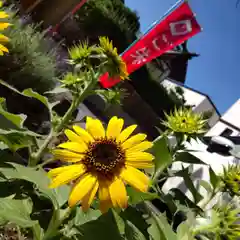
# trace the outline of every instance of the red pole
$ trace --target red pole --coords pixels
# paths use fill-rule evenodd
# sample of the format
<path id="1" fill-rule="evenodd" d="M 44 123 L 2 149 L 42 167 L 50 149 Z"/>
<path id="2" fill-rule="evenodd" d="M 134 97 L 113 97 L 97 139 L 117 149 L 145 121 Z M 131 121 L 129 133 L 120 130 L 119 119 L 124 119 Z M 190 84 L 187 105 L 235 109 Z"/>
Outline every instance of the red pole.
<path id="1" fill-rule="evenodd" d="M 88 1 L 86 0 L 81 0 L 69 13 L 65 15 L 61 21 L 54 27 L 50 30 L 52 33 L 56 33 L 57 32 L 60 25 L 67 19 L 72 15 L 73 15 Z"/>

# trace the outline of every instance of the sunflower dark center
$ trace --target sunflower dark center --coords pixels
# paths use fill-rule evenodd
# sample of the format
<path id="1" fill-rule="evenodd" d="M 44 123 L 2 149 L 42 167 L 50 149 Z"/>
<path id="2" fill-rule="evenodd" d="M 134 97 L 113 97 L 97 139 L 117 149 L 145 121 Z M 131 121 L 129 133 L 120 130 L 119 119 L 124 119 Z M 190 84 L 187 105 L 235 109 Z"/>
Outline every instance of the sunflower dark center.
<path id="1" fill-rule="evenodd" d="M 98 175 L 101 177 L 105 177 L 110 178 L 114 176 L 124 165 L 125 159 L 125 154 L 121 147 L 115 140 L 102 138 L 98 140 L 93 143 L 89 144 L 88 150 L 83 161 L 88 170 L 89 171 Z"/>

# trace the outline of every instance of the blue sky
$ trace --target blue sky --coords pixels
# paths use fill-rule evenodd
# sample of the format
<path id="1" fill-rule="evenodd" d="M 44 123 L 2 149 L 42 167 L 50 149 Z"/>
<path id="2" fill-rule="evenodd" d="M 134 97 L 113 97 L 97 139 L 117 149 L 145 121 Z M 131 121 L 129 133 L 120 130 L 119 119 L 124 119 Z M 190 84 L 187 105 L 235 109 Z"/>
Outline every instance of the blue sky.
<path id="1" fill-rule="evenodd" d="M 240 96 L 240 5 L 236 8 L 236 0 L 190 0 L 189 2 L 193 10 L 197 15 L 198 21 L 203 28 L 203 32 L 195 36 L 189 41 L 188 46 L 189 51 L 199 53 L 200 57 L 192 59 L 189 63 L 186 85 L 209 95 L 221 113 L 224 113 Z M 126 5 L 137 11 L 140 17 L 141 27 L 143 33 L 148 27 L 152 23 L 160 18 L 177 0 L 125 0 Z"/>

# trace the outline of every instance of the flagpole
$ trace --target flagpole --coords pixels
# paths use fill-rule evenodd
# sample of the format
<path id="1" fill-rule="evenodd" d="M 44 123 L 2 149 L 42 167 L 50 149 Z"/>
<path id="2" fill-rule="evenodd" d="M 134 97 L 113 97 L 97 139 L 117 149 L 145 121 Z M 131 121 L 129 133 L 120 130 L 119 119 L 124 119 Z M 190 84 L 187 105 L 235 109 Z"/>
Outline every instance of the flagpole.
<path id="1" fill-rule="evenodd" d="M 125 49 L 123 53 L 119 54 L 121 55 L 123 54 L 131 47 L 143 37 L 150 31 L 154 28 L 154 26 L 164 19 L 170 12 L 174 10 L 177 6 L 181 4 L 181 2 L 189 1 L 187 0 L 179 0 L 171 7 L 169 7 L 171 8 L 167 10 L 159 20 L 157 20 L 149 26 L 147 30 L 138 38 L 134 41 Z"/>

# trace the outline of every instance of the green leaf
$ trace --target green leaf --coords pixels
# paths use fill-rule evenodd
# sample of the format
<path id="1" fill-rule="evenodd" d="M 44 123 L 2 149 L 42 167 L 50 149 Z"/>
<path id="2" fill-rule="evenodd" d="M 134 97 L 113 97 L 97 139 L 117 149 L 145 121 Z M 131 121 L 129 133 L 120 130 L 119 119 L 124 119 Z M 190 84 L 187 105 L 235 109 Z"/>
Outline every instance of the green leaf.
<path id="1" fill-rule="evenodd" d="M 14 114 L 7 112 L 9 111 L 4 110 L 2 106 L 0 104 L 0 128 L 3 129 L 19 129 L 23 128 L 23 124 L 26 118 L 26 115 L 22 114 Z"/>
<path id="2" fill-rule="evenodd" d="M 74 219 L 74 223 L 77 227 L 78 226 L 82 225 L 90 221 L 96 220 L 102 215 L 101 211 L 92 209 L 89 209 L 86 213 L 82 211 L 82 208 L 78 207 L 76 209 L 76 214 Z"/>
<path id="3" fill-rule="evenodd" d="M 25 90 L 21 93 L 25 95 L 23 96 L 31 97 L 36 99 L 43 103 L 50 111 L 54 105 L 55 106 L 58 103 L 60 102 L 49 103 L 48 98 L 43 96 L 44 95 L 38 94 L 40 93 L 35 92 L 31 89 L 27 89 Z"/>
<path id="4" fill-rule="evenodd" d="M 16 129 L 10 130 L 6 130 L 0 129 L 0 141 L 4 142 L 12 151 L 17 151 L 18 149 L 31 146 L 33 143 L 33 137 L 38 137 L 42 135 L 40 135 L 28 130 L 14 130 Z"/>
<path id="5" fill-rule="evenodd" d="M 187 221 L 186 221 L 182 223 L 178 226 L 177 231 L 177 239 L 180 240 L 192 240 L 196 239 L 192 236 L 190 229 L 191 231 L 191 229 Z"/>
<path id="6" fill-rule="evenodd" d="M 0 150 L 4 150 L 9 148 L 8 145 L 7 146 L 4 142 L 0 141 Z"/>
<path id="7" fill-rule="evenodd" d="M 176 154 L 175 161 L 178 161 L 191 164 L 205 164 L 203 165 L 207 164 L 205 163 L 195 156 L 191 154 L 188 152 L 180 152 Z"/>
<path id="8" fill-rule="evenodd" d="M 120 213 L 120 215 L 125 222 L 128 221 L 129 221 L 144 235 L 146 239 L 149 239 L 148 228 L 149 228 L 149 224 L 148 224 L 143 216 L 144 213 L 140 211 L 140 210 L 135 207 L 133 207 L 129 206 L 129 207 Z"/>
<path id="9" fill-rule="evenodd" d="M 61 87 L 57 87 L 53 89 L 53 90 L 45 92 L 45 94 L 59 94 L 69 92 L 69 90 L 65 88 Z"/>
<path id="10" fill-rule="evenodd" d="M 146 240 L 146 239 L 139 229 L 133 224 L 129 221 L 126 221 L 125 224 L 125 232 L 126 240 Z"/>
<path id="11" fill-rule="evenodd" d="M 116 210 L 112 209 L 109 211 L 112 211 L 113 217 L 114 215 L 115 221 L 116 223 L 120 234 L 124 234 L 125 232 L 125 223 L 121 216 L 118 214 L 117 209 Z"/>
<path id="12" fill-rule="evenodd" d="M 17 151 L 17 150 L 22 148 L 31 146 L 33 142 L 32 141 L 32 137 L 29 136 L 24 133 L 26 132 L 16 131 L 5 131 L 4 135 L 0 128 L 0 141 L 4 142 L 8 147 L 10 149 L 13 151 Z"/>
<path id="13" fill-rule="evenodd" d="M 182 170 L 180 176 L 182 176 L 184 180 L 186 186 L 192 194 L 194 199 L 195 203 L 197 203 L 201 201 L 203 197 L 199 193 L 195 187 L 191 178 L 190 179 L 189 167 L 187 168 L 183 168 L 182 166 Z M 178 173 L 179 175 L 179 172 Z"/>
<path id="14" fill-rule="evenodd" d="M 199 213 L 202 212 L 201 208 L 199 207 L 192 201 L 180 190 L 176 188 L 172 188 L 169 192 L 168 194 L 172 195 L 173 198 L 175 202 L 177 202 L 177 201 L 182 205 L 186 206 L 191 209 L 192 209 L 197 212 Z M 176 203 L 177 208 L 178 206 L 178 204 Z"/>
<path id="15" fill-rule="evenodd" d="M 216 189 L 218 186 L 220 182 L 220 179 L 215 173 L 211 167 L 209 167 L 209 169 L 210 181 L 213 187 L 213 189 Z"/>
<path id="16" fill-rule="evenodd" d="M 166 137 L 165 136 L 161 136 L 154 141 L 154 144 L 151 150 L 151 152 L 155 157 L 155 175 L 159 175 L 163 170 L 171 164 L 173 160 L 170 152 L 168 148 L 168 142 Z"/>
<path id="17" fill-rule="evenodd" d="M 33 227 L 38 222 L 31 220 L 30 215 L 32 211 L 32 204 L 30 200 L 28 199 L 19 200 L 6 198 L 1 198 L 0 201 L 0 221 L 1 223 L 6 222 L 4 223 L 10 222 L 14 223 L 21 227 Z"/>
<path id="18" fill-rule="evenodd" d="M 95 239 L 102 240 L 112 239 L 115 240 L 122 240 L 122 237 L 119 231 L 119 229 L 117 225 L 116 220 L 112 212 L 113 211 L 108 211 L 107 213 L 102 215 L 96 220 L 88 222 L 80 226 L 75 227 L 77 228 L 79 232 L 77 240 L 97 240 Z"/>
<path id="19" fill-rule="evenodd" d="M 22 93 L 12 86 L 10 85 L 6 82 L 0 79 L 0 84 L 8 88 L 14 92 L 18 94 L 23 95 Z"/>
<path id="20" fill-rule="evenodd" d="M 0 84 L 1 84 L 10 89 L 16 93 L 26 97 L 32 98 L 36 99 L 45 105 L 48 109 L 50 113 L 52 112 L 52 108 L 57 104 L 60 102 L 49 103 L 48 98 L 32 90 L 31 88 L 27 89 L 26 89 L 22 92 L 19 91 L 15 88 L 5 82 L 1 80 L 0 79 Z M 0 115 L 1 113 L 1 108 L 0 110 Z M 52 117 L 52 114 L 51 115 Z"/>
<path id="21" fill-rule="evenodd" d="M 205 191 L 206 190 L 208 194 L 212 193 L 212 189 L 213 190 L 211 185 L 209 184 L 210 183 L 204 180 L 199 180 L 200 187 L 201 185 L 204 189 L 205 187 Z"/>
<path id="22" fill-rule="evenodd" d="M 40 192 L 46 197 L 52 201 L 53 205 L 56 209 L 60 207 L 67 202 L 68 196 L 70 191 L 70 187 L 68 186 L 62 186 L 58 188 L 54 189 L 50 189 L 48 186 L 50 182 L 45 171 L 43 169 L 39 169 L 37 170 L 33 168 L 27 167 L 14 163 L 10 163 L 13 167 L 14 168 L 8 167 L 10 168 L 0 168 L 0 172 L 8 179 L 20 179 L 25 180 L 31 182 L 36 185 Z"/>
<path id="23" fill-rule="evenodd" d="M 127 193 L 129 197 L 129 200 L 130 204 L 134 204 L 134 205 L 144 201 L 150 201 L 154 199 L 159 198 L 158 194 L 154 193 L 146 192 L 147 193 L 137 191 L 133 188 L 129 186 L 127 188 Z"/>
<path id="24" fill-rule="evenodd" d="M 163 214 L 159 213 L 157 209 L 150 203 L 147 203 L 146 205 L 148 209 L 151 213 L 152 219 L 152 224 L 150 228 L 148 230 L 153 240 L 177 240 L 177 237 L 172 228 L 169 224 L 166 218 Z"/>

